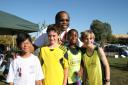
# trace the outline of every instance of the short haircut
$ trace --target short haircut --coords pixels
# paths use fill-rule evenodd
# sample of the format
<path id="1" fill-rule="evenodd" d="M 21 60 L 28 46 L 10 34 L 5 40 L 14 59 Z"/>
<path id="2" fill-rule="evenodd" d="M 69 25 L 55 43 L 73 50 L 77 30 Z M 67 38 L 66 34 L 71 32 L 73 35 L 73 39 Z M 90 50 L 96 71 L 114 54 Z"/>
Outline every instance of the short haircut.
<path id="1" fill-rule="evenodd" d="M 83 39 L 89 36 L 90 34 L 92 38 L 95 39 L 95 36 L 92 30 L 87 30 L 83 32 L 81 32 L 81 38 L 80 36 L 81 41 L 85 40 Z"/>
<path id="2" fill-rule="evenodd" d="M 69 30 L 67 34 L 67 38 L 70 39 L 68 38 L 72 35 L 71 34 L 73 31 L 77 33 L 77 37 L 78 35 L 78 31 L 76 29 L 73 29 Z"/>
<path id="3" fill-rule="evenodd" d="M 18 34 L 17 35 L 16 42 L 18 47 L 20 48 L 20 47 L 23 41 L 24 42 L 27 38 L 32 44 L 32 40 L 29 34 L 25 33 L 20 33 Z"/>
<path id="4" fill-rule="evenodd" d="M 55 32 L 59 35 L 61 30 L 59 29 L 61 29 L 59 25 L 56 24 L 52 24 L 48 26 L 47 30 L 47 34 L 49 34 L 49 32 L 54 31 Z"/>
<path id="5" fill-rule="evenodd" d="M 56 14 L 55 18 L 55 22 L 56 24 L 59 23 L 60 15 L 64 13 L 68 15 L 69 22 L 70 20 L 69 14 L 65 11 L 60 11 Z"/>

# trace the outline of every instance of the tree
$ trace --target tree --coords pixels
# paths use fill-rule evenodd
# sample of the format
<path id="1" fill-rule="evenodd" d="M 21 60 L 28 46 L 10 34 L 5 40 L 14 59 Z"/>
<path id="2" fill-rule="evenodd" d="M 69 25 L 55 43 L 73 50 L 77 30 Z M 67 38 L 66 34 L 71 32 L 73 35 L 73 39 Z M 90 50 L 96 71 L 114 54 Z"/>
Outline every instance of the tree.
<path id="1" fill-rule="evenodd" d="M 106 39 L 107 41 L 111 41 L 112 33 L 111 27 L 109 23 L 104 23 L 104 27 L 106 35 Z"/>
<path id="2" fill-rule="evenodd" d="M 15 40 L 16 36 L 12 37 L 14 36 L 8 35 L 0 35 L 0 44 L 3 44 L 8 46 L 13 47 L 13 43 L 15 46 L 16 42 Z M 14 37 L 14 41 L 13 40 Z"/>
<path id="3" fill-rule="evenodd" d="M 104 43 L 105 43 L 109 40 L 110 40 L 112 33 L 110 24 L 101 22 L 102 21 L 97 20 L 93 20 L 92 24 L 90 25 L 90 29 L 94 32 L 96 39 L 95 37 L 96 42 L 100 43 L 102 47 L 103 45 L 104 47 Z"/>

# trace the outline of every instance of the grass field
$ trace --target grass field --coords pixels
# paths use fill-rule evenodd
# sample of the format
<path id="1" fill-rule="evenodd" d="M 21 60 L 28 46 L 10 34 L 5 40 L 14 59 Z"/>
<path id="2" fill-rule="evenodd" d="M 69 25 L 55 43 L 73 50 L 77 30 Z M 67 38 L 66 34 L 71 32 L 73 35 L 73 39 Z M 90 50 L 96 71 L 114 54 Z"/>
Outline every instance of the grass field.
<path id="1" fill-rule="evenodd" d="M 110 62 L 111 76 L 111 85 L 128 85 L 128 58 L 117 58 L 119 59 L 112 58 L 108 58 L 109 64 Z M 2 82 L 0 82 L 0 85 L 8 85 Z"/>
<path id="2" fill-rule="evenodd" d="M 111 72 L 111 85 L 128 85 L 128 58 L 120 58 L 118 59 L 112 58 L 107 59 L 109 60 Z"/>

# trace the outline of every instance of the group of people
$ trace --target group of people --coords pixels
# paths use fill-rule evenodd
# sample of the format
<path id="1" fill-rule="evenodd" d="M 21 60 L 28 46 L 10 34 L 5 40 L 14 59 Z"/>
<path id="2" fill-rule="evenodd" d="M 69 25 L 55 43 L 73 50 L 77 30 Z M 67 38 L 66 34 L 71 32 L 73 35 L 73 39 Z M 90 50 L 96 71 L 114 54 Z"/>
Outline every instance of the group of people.
<path id="1" fill-rule="evenodd" d="M 9 82 L 9 85 L 81 85 L 110 85 L 110 70 L 108 62 L 104 52 L 102 48 L 96 45 L 94 45 L 95 36 L 93 32 L 91 30 L 87 30 L 81 33 L 81 37 L 79 39 L 78 31 L 75 29 L 70 29 L 69 26 L 70 19 L 69 14 L 65 11 L 61 11 L 56 14 L 55 19 L 55 24 L 49 25 L 45 33 L 43 33 L 40 37 L 35 40 L 34 45 L 32 42 L 30 35 L 26 33 L 21 33 L 17 35 L 16 44 L 17 42 L 17 47 L 21 50 L 19 54 L 16 59 L 15 58 L 13 62 L 11 62 L 7 79 L 7 82 Z M 38 57 L 33 54 L 33 52 L 38 48 L 40 48 L 40 51 Z M 103 70 L 104 70 L 104 74 L 105 76 L 104 77 L 102 71 Z M 103 65 L 104 69 L 101 69 L 102 65 Z M 80 83 L 77 82 L 79 81 Z"/>
<path id="2" fill-rule="evenodd" d="M 0 71 L 2 72 L 0 76 L 0 81 L 2 81 L 6 80 L 6 78 L 8 74 L 9 68 L 11 61 L 13 61 L 13 60 L 15 56 L 13 56 L 13 51 L 11 50 L 6 49 L 8 48 L 6 45 L 2 44 L 0 44 Z"/>

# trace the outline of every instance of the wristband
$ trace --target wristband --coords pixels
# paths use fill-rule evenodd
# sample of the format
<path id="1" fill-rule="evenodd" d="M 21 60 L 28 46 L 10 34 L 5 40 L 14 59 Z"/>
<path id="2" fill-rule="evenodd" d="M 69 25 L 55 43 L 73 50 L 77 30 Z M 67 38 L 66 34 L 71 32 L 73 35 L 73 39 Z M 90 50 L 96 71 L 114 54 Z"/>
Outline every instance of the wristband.
<path id="1" fill-rule="evenodd" d="M 105 79 L 105 82 L 110 82 L 110 79 Z"/>

